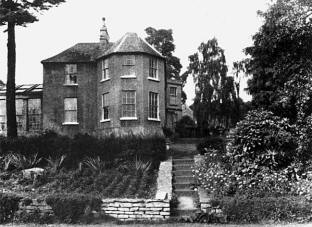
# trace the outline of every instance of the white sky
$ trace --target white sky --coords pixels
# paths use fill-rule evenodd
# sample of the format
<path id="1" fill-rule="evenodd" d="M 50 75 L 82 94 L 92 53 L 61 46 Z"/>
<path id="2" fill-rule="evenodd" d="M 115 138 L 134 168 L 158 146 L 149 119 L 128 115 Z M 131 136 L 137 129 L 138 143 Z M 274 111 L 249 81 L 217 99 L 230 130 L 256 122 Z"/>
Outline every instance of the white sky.
<path id="1" fill-rule="evenodd" d="M 102 22 L 101 18 L 106 16 L 106 23 L 110 37 L 110 41 L 115 41 L 120 38 L 127 32 L 137 32 L 141 37 L 146 38 L 144 29 L 150 26 L 157 29 L 164 28 L 173 30 L 174 42 L 176 46 L 175 56 L 179 57 L 183 66 L 182 74 L 188 64 L 188 56 L 196 52 L 199 45 L 214 37 L 218 39 L 219 45 L 224 49 L 228 66 L 231 71 L 233 61 L 240 60 L 245 57 L 242 50 L 252 44 L 252 35 L 257 32 L 262 23 L 262 19 L 257 16 L 257 10 L 265 10 L 271 0 L 167 0 L 159 0 L 155 1 L 147 0 L 69 0 L 57 8 L 53 8 L 39 16 L 39 21 L 29 25 L 25 28 L 16 28 L 17 57 L 16 84 L 29 83 L 42 83 L 42 66 L 40 61 L 59 53 L 79 42 L 97 42 L 99 38 L 99 32 Z M 3 32 L 5 27 L 0 27 L 0 79 L 6 83 L 6 72 L 7 57 L 6 46 L 7 34 Z M 194 97 L 194 87 L 193 78 L 189 77 L 185 88 L 188 98 L 187 103 L 191 104 Z M 241 94 L 245 101 L 251 98 L 246 94 Z"/>

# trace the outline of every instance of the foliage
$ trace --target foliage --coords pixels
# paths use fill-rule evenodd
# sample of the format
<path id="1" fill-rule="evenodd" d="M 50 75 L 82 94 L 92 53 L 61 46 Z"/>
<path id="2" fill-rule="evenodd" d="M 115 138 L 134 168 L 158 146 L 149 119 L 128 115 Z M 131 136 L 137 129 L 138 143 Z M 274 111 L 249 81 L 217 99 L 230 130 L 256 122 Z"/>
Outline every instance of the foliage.
<path id="1" fill-rule="evenodd" d="M 215 199 L 214 203 L 218 203 L 222 209 L 223 213 L 227 218 L 228 221 L 234 223 L 252 223 L 281 222 L 306 222 L 311 221 L 311 213 L 312 205 L 310 201 L 306 201 L 304 198 L 288 196 L 286 197 L 268 197 L 262 198 L 256 197 L 252 198 L 248 198 L 241 196 L 239 197 L 227 197 L 219 198 Z"/>
<path id="2" fill-rule="evenodd" d="M 220 137 L 209 137 L 202 142 L 197 145 L 197 149 L 201 155 L 202 155 L 208 151 L 214 149 L 223 152 L 225 152 L 225 142 L 224 138 Z"/>
<path id="3" fill-rule="evenodd" d="M 150 161 L 143 161 L 139 159 L 136 157 L 134 161 L 130 162 L 129 166 L 129 170 L 133 170 L 137 173 L 135 174 L 139 174 L 149 170 L 151 168 L 152 162 Z"/>
<path id="4" fill-rule="evenodd" d="M 0 26 L 7 25 L 7 29 L 5 30 L 8 34 L 8 41 L 7 45 L 8 51 L 8 56 L 7 60 L 8 64 L 7 74 L 6 97 L 7 103 L 6 101 L 7 131 L 7 136 L 10 138 L 16 138 L 17 136 L 16 112 L 15 95 L 15 81 L 16 55 L 15 32 L 15 26 L 25 26 L 38 20 L 36 13 L 38 13 L 49 9 L 54 6 L 57 6 L 66 0 L 36 0 L 32 1 L 18 0 L 1 0 L 0 9 Z"/>
<path id="5" fill-rule="evenodd" d="M 93 171 L 93 172 L 98 173 L 102 173 L 102 171 L 104 171 L 107 167 L 107 162 L 100 160 L 102 159 L 98 156 L 95 158 L 88 157 L 84 159 L 83 164 Z"/>
<path id="6" fill-rule="evenodd" d="M 228 69 L 226 65 L 226 61 L 223 48 L 219 47 L 216 37 L 215 39 L 208 40 L 207 43 L 201 43 L 198 49 L 198 52 L 189 56 L 189 65 L 187 71 L 183 75 L 184 77 L 189 74 L 193 75 L 196 88 L 196 95 L 194 100 L 193 109 L 195 115 L 202 134 L 205 128 L 208 128 L 208 123 L 214 126 L 219 125 L 223 125 L 224 127 L 228 127 L 232 124 L 231 121 L 234 123 L 238 120 L 234 100 L 238 100 L 236 92 L 235 94 L 234 78 L 227 75 Z"/>
<path id="7" fill-rule="evenodd" d="M 163 127 L 162 130 L 163 128 L 163 132 L 166 138 L 168 138 L 172 137 L 173 133 L 172 129 L 167 127 Z"/>
<path id="8" fill-rule="evenodd" d="M 272 112 L 261 110 L 250 111 L 246 116 L 245 119 L 238 123 L 235 129 L 230 133 L 229 138 L 230 142 L 228 148 L 228 155 L 232 164 L 236 166 L 238 172 L 246 174 L 248 173 L 253 174 L 255 173 L 263 167 L 276 170 L 289 166 L 297 157 L 295 150 L 297 144 L 294 138 L 295 134 L 295 130 L 293 126 L 290 125 L 287 119 L 283 119 L 279 117 L 274 116 Z"/>
<path id="9" fill-rule="evenodd" d="M 288 117 L 292 122 L 296 121 L 298 117 L 299 107 L 303 97 L 311 99 L 311 70 L 312 50 L 311 45 L 312 35 L 311 30 L 312 26 L 311 19 L 312 6 L 311 2 L 302 0 L 276 0 L 269 8 L 266 12 L 258 13 L 264 18 L 264 22 L 259 31 L 253 37 L 253 45 L 245 49 L 246 54 L 250 56 L 245 62 L 246 71 L 253 76 L 248 82 L 248 90 L 253 97 L 252 101 L 254 106 L 269 109 L 279 116 Z M 312 112 L 311 108 L 306 108 L 305 111 L 308 116 Z M 310 101 L 305 103 L 306 107 L 311 106 Z"/>
<path id="10" fill-rule="evenodd" d="M 56 217 L 60 222 L 71 223 L 78 222 L 84 217 L 91 214 L 86 212 L 88 210 L 93 210 L 100 211 L 101 205 L 101 199 L 97 197 L 91 195 L 81 194 L 54 194 L 47 196 L 46 200 L 47 204 L 51 206 Z"/>
<path id="11" fill-rule="evenodd" d="M 38 158 L 38 154 L 37 153 L 30 156 L 31 157 L 26 157 L 26 156 L 19 154 L 15 154 L 11 153 L 7 155 L 6 155 L 5 159 L 6 161 L 6 165 L 5 169 L 8 169 L 11 164 L 15 169 L 20 170 L 31 168 L 35 167 L 41 162 L 42 158 Z"/>
<path id="12" fill-rule="evenodd" d="M 153 46 L 165 57 L 166 57 L 167 62 L 166 69 L 166 75 L 168 75 L 170 79 L 171 78 L 180 79 L 180 73 L 182 66 L 180 62 L 180 59 L 173 55 L 173 53 L 175 49 L 174 41 L 171 28 L 167 30 L 165 29 L 160 29 L 158 30 L 154 28 L 150 27 L 144 29 L 148 36 L 147 35 L 146 41 Z"/>
<path id="13" fill-rule="evenodd" d="M 0 156 L 3 156 L 9 153 L 20 154 L 23 156 L 28 157 L 38 154 L 37 158 L 44 158 L 42 162 L 49 158 L 53 159 L 59 159 L 62 155 L 66 155 L 66 159 L 62 160 L 62 166 L 66 168 L 76 168 L 78 163 L 85 159 L 86 157 L 95 158 L 100 157 L 101 160 L 109 162 L 118 159 L 128 160 L 133 157 L 137 156 L 145 160 L 152 159 L 158 162 L 166 158 L 165 138 L 158 136 L 143 136 L 129 135 L 122 137 L 111 136 L 103 138 L 97 138 L 92 136 L 79 134 L 72 138 L 65 136 L 59 135 L 51 131 L 47 131 L 40 135 L 29 137 L 21 137 L 14 139 L 3 137 L 0 138 Z"/>
<path id="14" fill-rule="evenodd" d="M 185 115 L 178 121 L 176 123 L 175 129 L 176 133 L 178 133 L 180 137 L 192 137 L 192 130 L 195 129 L 196 125 L 193 119 L 189 116 Z"/>
<path id="15" fill-rule="evenodd" d="M 61 169 L 64 161 L 66 157 L 66 155 L 61 155 L 63 156 L 54 158 L 50 157 L 47 160 L 46 158 L 47 164 L 48 162 L 47 168 L 50 172 L 55 173 Z"/>
<path id="16" fill-rule="evenodd" d="M 15 213 L 18 209 L 19 205 L 19 202 L 21 198 L 15 195 L 10 194 L 6 194 L 0 193 L 0 223 L 7 223 L 13 220 Z"/>

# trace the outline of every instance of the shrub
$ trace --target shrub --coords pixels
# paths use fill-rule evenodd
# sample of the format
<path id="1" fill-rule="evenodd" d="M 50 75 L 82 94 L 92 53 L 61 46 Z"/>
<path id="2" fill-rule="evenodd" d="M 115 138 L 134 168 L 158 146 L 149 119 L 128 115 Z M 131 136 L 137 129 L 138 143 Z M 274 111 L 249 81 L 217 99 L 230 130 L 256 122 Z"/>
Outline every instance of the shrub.
<path id="1" fill-rule="evenodd" d="M 227 220 L 230 222 L 239 223 L 244 223 L 275 222 L 302 222 L 311 221 L 312 215 L 311 217 L 312 202 L 307 201 L 303 198 L 297 197 L 293 197 L 287 196 L 289 197 L 278 197 L 280 198 L 272 197 L 261 198 L 257 197 L 252 198 L 238 197 L 224 197 L 220 199 L 215 199 L 214 203 L 218 203 L 222 209 L 223 213 L 227 216 Z"/>
<path id="2" fill-rule="evenodd" d="M 101 202 L 100 198 L 89 195 L 81 194 L 52 194 L 54 195 L 49 195 L 46 199 L 47 204 L 51 206 L 56 217 L 60 222 L 71 223 L 83 221 L 85 217 L 86 218 L 91 215 L 91 211 L 95 210 L 100 211 Z"/>
<path id="3" fill-rule="evenodd" d="M 287 119 L 281 119 L 280 117 L 274 116 L 272 112 L 260 110 L 250 111 L 246 116 L 245 119 L 239 122 L 234 130 L 230 133 L 229 138 L 228 155 L 233 165 L 236 165 L 238 171 L 246 173 L 255 169 L 249 167 L 252 166 L 257 169 L 261 169 L 261 167 L 265 167 L 276 170 L 284 168 L 290 165 L 296 159 L 296 152 L 294 152 L 297 146 L 295 136 L 295 128 L 290 125 Z"/>
<path id="4" fill-rule="evenodd" d="M 194 132 L 196 125 L 194 121 L 191 117 L 186 115 L 187 116 L 183 116 L 178 122 L 176 122 L 175 132 L 179 134 L 179 136 L 183 138 L 184 137 L 192 137 L 194 136 Z"/>
<path id="5" fill-rule="evenodd" d="M 14 195 L 8 194 L 4 194 L 0 193 L 0 223 L 6 223 L 12 221 L 14 217 L 16 211 L 18 210 L 19 206 L 19 202 L 21 199 L 21 197 Z"/>
<path id="6" fill-rule="evenodd" d="M 69 168 L 76 168 L 78 163 L 87 157 L 94 158 L 100 157 L 101 160 L 106 161 L 112 161 L 116 159 L 121 159 L 128 160 L 132 157 L 137 156 L 143 159 L 159 161 L 166 159 L 166 151 L 165 138 L 160 136 L 155 136 L 129 135 L 122 137 L 117 137 L 113 135 L 103 138 L 98 138 L 85 134 L 79 134 L 72 138 L 60 135 L 50 131 L 46 131 L 40 135 L 29 137 L 21 137 L 14 139 L 0 137 L 0 157 L 10 153 L 19 154 L 26 157 L 31 157 L 38 153 L 38 159 L 43 158 L 41 161 L 41 165 L 48 164 L 47 159 L 54 160 L 66 155 L 66 159 L 62 161 L 62 166 Z"/>
<path id="7" fill-rule="evenodd" d="M 202 142 L 197 145 L 197 149 L 201 155 L 202 155 L 207 152 L 207 151 L 212 149 L 217 150 L 221 152 L 225 153 L 225 139 L 221 137 L 209 137 Z"/>

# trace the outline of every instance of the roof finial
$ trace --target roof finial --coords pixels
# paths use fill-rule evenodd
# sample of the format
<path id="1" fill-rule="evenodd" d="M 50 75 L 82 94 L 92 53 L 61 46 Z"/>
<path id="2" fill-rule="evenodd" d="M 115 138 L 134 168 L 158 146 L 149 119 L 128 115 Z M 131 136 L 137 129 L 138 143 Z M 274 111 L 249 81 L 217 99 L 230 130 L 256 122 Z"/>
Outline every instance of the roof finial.
<path id="1" fill-rule="evenodd" d="M 102 28 L 100 30 L 100 43 L 105 45 L 109 43 L 109 36 L 107 30 L 107 28 L 105 22 L 105 17 L 102 18 L 103 23 Z"/>

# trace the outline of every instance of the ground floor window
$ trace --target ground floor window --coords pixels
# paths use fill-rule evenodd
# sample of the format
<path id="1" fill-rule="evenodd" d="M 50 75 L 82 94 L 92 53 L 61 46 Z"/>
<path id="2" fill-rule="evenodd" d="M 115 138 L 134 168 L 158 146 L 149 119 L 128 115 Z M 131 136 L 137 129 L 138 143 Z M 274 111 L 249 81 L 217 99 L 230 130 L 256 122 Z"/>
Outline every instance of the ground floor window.
<path id="1" fill-rule="evenodd" d="M 28 127 L 30 131 L 37 131 L 41 130 L 41 109 L 41 99 L 29 99 L 28 102 Z"/>
<path id="2" fill-rule="evenodd" d="M 136 92 L 134 91 L 122 91 L 122 117 L 136 117 Z"/>
<path id="3" fill-rule="evenodd" d="M 148 117 L 152 119 L 159 119 L 159 97 L 158 93 L 153 92 L 149 92 L 149 113 Z"/>
<path id="4" fill-rule="evenodd" d="M 106 93 L 102 95 L 102 120 L 108 120 L 109 118 L 109 93 Z"/>
<path id="5" fill-rule="evenodd" d="M 76 123 L 78 122 L 77 117 L 77 98 L 65 98 L 64 101 L 64 123 Z"/>

